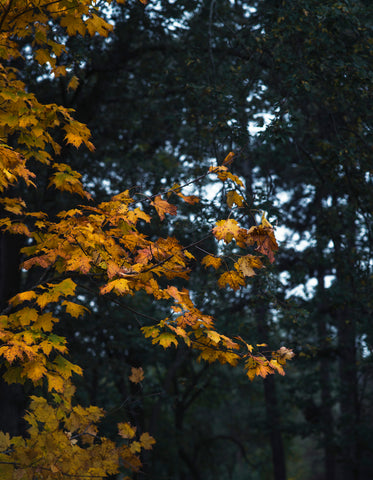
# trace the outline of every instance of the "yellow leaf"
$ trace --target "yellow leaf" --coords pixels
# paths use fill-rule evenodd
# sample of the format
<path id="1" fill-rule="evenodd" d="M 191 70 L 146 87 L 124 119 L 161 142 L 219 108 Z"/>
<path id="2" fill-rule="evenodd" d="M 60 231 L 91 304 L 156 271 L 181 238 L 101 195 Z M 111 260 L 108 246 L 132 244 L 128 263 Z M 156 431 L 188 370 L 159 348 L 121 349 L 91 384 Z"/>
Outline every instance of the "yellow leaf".
<path id="1" fill-rule="evenodd" d="M 227 271 L 229 272 L 225 272 L 219 277 L 218 282 L 219 287 L 223 288 L 227 285 L 231 287 L 234 290 L 238 290 L 241 286 L 245 286 L 245 281 L 242 275 L 239 273 L 235 271 Z"/>
<path id="2" fill-rule="evenodd" d="M 57 374 L 51 373 L 47 373 L 46 376 L 47 376 L 48 384 L 48 390 L 50 393 L 53 389 L 54 391 L 62 393 L 64 389 L 64 381 L 63 377 Z"/>
<path id="3" fill-rule="evenodd" d="M 239 259 L 235 264 L 235 268 L 245 276 L 249 277 L 254 276 L 255 276 L 255 272 L 252 268 L 260 268 L 264 267 L 259 257 L 252 255 L 247 255 L 240 258 Z"/>
<path id="4" fill-rule="evenodd" d="M 265 217 L 265 213 L 263 211 L 261 219 L 261 224 L 264 228 L 265 227 L 273 228 L 273 227 L 268 221 Z"/>
<path id="5" fill-rule="evenodd" d="M 57 318 L 53 317 L 52 312 L 48 312 L 38 316 L 37 320 L 34 325 L 35 330 L 36 329 L 43 330 L 44 332 L 48 332 L 52 331 L 53 327 L 53 324 L 58 322 L 60 320 Z"/>
<path id="6" fill-rule="evenodd" d="M 206 335 L 213 343 L 217 343 L 216 344 L 220 342 L 220 336 L 216 331 L 208 330 L 206 331 Z"/>
<path id="7" fill-rule="evenodd" d="M 229 208 L 232 208 L 233 204 L 235 204 L 239 207 L 242 207 L 243 205 L 243 201 L 244 201 L 243 197 L 234 190 L 231 190 L 227 192 L 227 204 Z"/>
<path id="8" fill-rule="evenodd" d="M 29 301 L 36 298 L 37 296 L 35 292 L 33 291 L 27 291 L 18 294 L 11 299 L 10 302 L 13 306 L 16 306 L 25 301 Z"/>
<path id="9" fill-rule="evenodd" d="M 215 173 L 218 177 L 220 180 L 225 181 L 228 179 L 232 180 L 234 183 L 240 186 L 243 186 L 243 183 L 241 179 L 237 176 L 228 171 L 228 168 L 224 165 L 220 165 L 222 166 L 214 167 L 210 167 L 209 170 L 210 173 Z"/>
<path id="10" fill-rule="evenodd" d="M 79 15 L 74 12 L 73 14 L 64 16 L 61 20 L 60 23 L 61 26 L 66 28 L 66 29 L 68 36 L 73 36 L 77 34 L 78 33 L 84 36 L 85 32 L 86 32 L 86 28 L 82 20 Z"/>
<path id="11" fill-rule="evenodd" d="M 270 359 L 269 365 L 279 373 L 279 374 L 284 376 L 285 374 L 283 367 L 281 365 L 277 360 L 273 359 L 271 361 Z"/>
<path id="12" fill-rule="evenodd" d="M 52 60 L 56 61 L 54 60 L 56 59 L 51 59 L 50 55 L 48 51 L 44 49 L 38 49 L 35 53 L 34 57 L 40 65 L 44 65 L 44 64 L 49 62 Z"/>
<path id="13" fill-rule="evenodd" d="M 111 30 L 112 32 L 113 26 L 104 20 L 104 19 L 93 13 L 91 17 L 92 18 L 87 19 L 86 22 L 87 29 L 90 35 L 92 36 L 96 34 L 97 33 L 101 36 L 102 36 L 106 37 Z"/>
<path id="14" fill-rule="evenodd" d="M 139 453 L 141 450 L 141 446 L 140 442 L 136 441 L 135 441 L 133 442 L 132 442 L 129 448 L 132 453 Z"/>
<path id="15" fill-rule="evenodd" d="M 62 304 L 66 308 L 66 312 L 75 318 L 80 318 L 78 317 L 82 315 L 88 310 L 85 306 L 68 301 L 63 301 Z"/>
<path id="16" fill-rule="evenodd" d="M 220 266 L 222 262 L 222 260 L 220 257 L 216 257 L 211 255 L 207 255 L 202 259 L 201 264 L 204 265 L 207 269 L 207 267 L 211 266 L 215 269 L 218 269 Z"/>
<path id="17" fill-rule="evenodd" d="M 21 325 L 24 326 L 30 325 L 30 324 L 35 322 L 38 318 L 38 313 L 36 310 L 31 308 L 26 307 L 21 310 L 16 313 L 16 314 L 19 319 Z"/>
<path id="18" fill-rule="evenodd" d="M 140 435 L 140 442 L 142 446 L 145 450 L 151 450 L 153 445 L 156 443 L 155 439 L 146 432 Z"/>
<path id="19" fill-rule="evenodd" d="M 158 343 L 164 347 L 165 349 L 169 347 L 169 346 L 173 344 L 176 346 L 178 345 L 178 342 L 176 338 L 173 334 L 169 332 L 164 332 L 166 333 L 161 333 L 158 337 L 153 340 L 152 343 Z"/>
<path id="20" fill-rule="evenodd" d="M 136 433 L 136 427 L 133 427 L 129 424 L 131 423 L 125 422 L 127 423 L 119 423 L 118 426 L 119 435 L 123 438 L 128 439 L 133 439 Z"/>
<path id="21" fill-rule="evenodd" d="M 103 294 L 109 293 L 109 292 L 113 291 L 118 295 L 124 294 L 130 292 L 129 283 L 129 281 L 125 279 L 121 278 L 109 282 L 100 289 L 100 293 Z"/>
<path id="22" fill-rule="evenodd" d="M 231 242 L 233 238 L 237 238 L 240 232 L 240 228 L 236 220 L 232 219 L 222 220 L 218 221 L 212 231 L 215 237 L 219 240 L 223 240 L 227 243 Z"/>
<path id="23" fill-rule="evenodd" d="M 28 362 L 25 366 L 23 376 L 26 376 L 34 382 L 38 381 L 47 371 L 47 370 L 45 366 L 42 362 L 40 358 L 36 360 L 31 362 Z"/>
<path id="24" fill-rule="evenodd" d="M 5 433 L 1 431 L 0 434 L 0 452 L 2 452 L 6 450 L 10 447 L 11 443 L 9 433 Z"/>
<path id="25" fill-rule="evenodd" d="M 67 89 L 75 91 L 79 85 L 79 79 L 75 75 L 73 76 L 72 76 L 67 86 Z"/>

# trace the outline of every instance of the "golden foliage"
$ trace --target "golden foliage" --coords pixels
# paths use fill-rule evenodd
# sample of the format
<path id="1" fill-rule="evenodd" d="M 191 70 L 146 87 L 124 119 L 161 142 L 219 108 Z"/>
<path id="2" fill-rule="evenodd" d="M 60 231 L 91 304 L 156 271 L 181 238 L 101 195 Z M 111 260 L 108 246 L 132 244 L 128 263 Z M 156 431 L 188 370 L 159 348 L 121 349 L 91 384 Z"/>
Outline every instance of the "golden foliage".
<path id="1" fill-rule="evenodd" d="M 50 271 L 54 281 L 44 282 L 9 299 L 9 308 L 0 318 L 0 356 L 6 370 L 4 377 L 7 382 L 28 383 L 38 387 L 44 385 L 49 399 L 33 396 L 25 417 L 29 425 L 27 438 L 13 437 L 0 432 L 0 475 L 3 480 L 60 479 L 82 475 L 103 478 L 118 473 L 121 465 L 128 471 L 138 471 L 141 466 L 141 452 L 152 448 L 154 440 L 146 431 L 138 437 L 136 428 L 125 422 L 118 424 L 120 444 L 99 435 L 98 423 L 105 413 L 96 406 L 84 408 L 73 401 L 75 390 L 71 382 L 73 374 L 82 375 L 81 368 L 68 361 L 66 339 L 54 333 L 54 327 L 61 320 L 51 311 L 68 314 L 77 319 L 90 311 L 77 301 L 78 278 L 88 276 L 98 281 L 100 294 L 122 296 L 143 292 L 158 301 L 168 301 L 172 313 L 171 317 L 142 328 L 143 335 L 164 348 L 177 347 L 181 341 L 198 351 L 200 360 L 225 363 L 235 366 L 243 360 L 249 379 L 276 372 L 284 374 L 283 366 L 293 357 L 292 351 L 283 347 L 267 356 L 252 353 L 256 349 L 238 337 L 233 340 L 216 329 L 213 318 L 198 309 L 186 288 L 178 288 L 173 279 L 188 281 L 192 263 L 197 262 L 194 254 L 174 237 L 149 239 L 141 230 L 142 221 L 149 223 L 155 220 L 147 212 L 149 205 L 154 208 L 161 221 L 177 213 L 177 208 L 158 194 L 147 200 L 142 207 L 126 190 L 104 203 L 84 205 L 59 213 L 52 220 L 43 212 L 31 212 L 21 197 L 3 196 L 0 202 L 6 215 L 0 220 L 0 229 L 5 232 L 27 236 L 30 240 L 21 252 L 27 257 L 22 266 L 26 270 L 37 267 Z M 42 105 L 19 78 L 19 72 L 8 64 L 9 59 L 21 59 L 18 39 L 31 41 L 33 59 L 55 77 L 66 76 L 68 70 L 62 62 L 68 47 L 55 33 L 54 25 L 59 25 L 68 35 L 108 35 L 113 27 L 98 15 L 97 1 L 89 0 L 40 0 L 36 3 L 14 0 L 2 3 L 0 27 L 0 99 L 0 193 L 22 181 L 27 188 L 36 188 L 36 176 L 29 168 L 30 160 L 49 167 L 49 187 L 66 193 L 79 195 L 83 202 L 92 199 L 81 183 L 81 175 L 68 165 L 54 161 L 64 143 L 77 148 L 84 146 L 93 151 L 88 128 L 74 119 L 72 110 L 55 104 Z M 244 250 L 242 254 L 234 253 L 233 269 L 227 268 L 228 257 L 206 253 L 201 262 L 205 267 L 226 267 L 217 280 L 219 287 L 237 290 L 264 265 L 255 250 L 272 261 L 278 248 L 272 225 L 263 216 L 261 225 L 246 230 L 233 218 L 218 220 L 210 235 Z M 228 170 L 234 155 L 231 151 L 220 167 L 211 167 L 208 173 L 233 186 L 227 196 L 228 207 L 244 206 L 244 198 L 236 189 L 243 186 L 242 180 Z M 198 196 L 182 194 L 182 186 L 175 184 L 166 194 L 176 195 L 189 204 L 198 204 Z M 132 368 L 129 380 L 137 384 L 144 379 L 143 368 Z M 79 80 L 71 76 L 67 89 L 77 89 Z"/>

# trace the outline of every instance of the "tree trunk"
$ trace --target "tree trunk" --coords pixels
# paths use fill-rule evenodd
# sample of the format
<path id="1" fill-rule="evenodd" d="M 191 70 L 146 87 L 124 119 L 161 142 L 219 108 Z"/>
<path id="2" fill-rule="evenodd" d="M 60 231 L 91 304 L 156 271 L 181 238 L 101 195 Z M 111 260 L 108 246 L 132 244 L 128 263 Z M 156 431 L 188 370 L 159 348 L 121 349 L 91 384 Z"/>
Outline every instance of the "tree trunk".
<path id="1" fill-rule="evenodd" d="M 266 413 L 266 422 L 269 433 L 272 454 L 273 472 L 273 480 L 286 480 L 286 463 L 281 430 L 280 417 L 276 388 L 275 377 L 270 375 L 263 380 L 264 388 L 264 393 Z M 267 323 L 268 307 L 265 299 L 261 299 L 259 283 L 261 279 L 255 278 L 253 284 L 253 297 L 257 299 L 257 303 L 255 307 L 255 318 L 260 342 L 269 343 L 269 328 Z"/>
<path id="2" fill-rule="evenodd" d="M 357 375 L 356 324 L 357 316 L 356 300 L 358 296 L 356 289 L 354 276 L 355 266 L 354 256 L 356 232 L 354 211 L 350 208 L 345 214 L 345 223 L 349 227 L 339 237 L 334 239 L 337 291 L 336 316 L 338 331 L 338 345 L 340 389 L 339 393 L 340 403 L 340 455 L 341 471 L 339 476 L 340 480 L 359 480 L 358 443 L 357 439 L 358 423 L 358 388 Z"/>
<path id="3" fill-rule="evenodd" d="M 323 436 L 324 456 L 324 476 L 325 480 L 336 480 L 335 457 L 334 434 L 335 429 L 332 408 L 330 368 L 331 359 L 328 353 L 330 346 L 327 339 L 328 335 L 327 326 L 327 320 L 324 310 L 326 300 L 325 289 L 325 276 L 321 267 L 317 274 L 318 282 L 319 307 L 317 313 L 317 329 L 319 340 L 320 362 L 320 367 L 319 378 L 321 394 L 321 406 L 320 413 L 321 431 Z"/>
<path id="4" fill-rule="evenodd" d="M 0 237 L 0 312 L 7 307 L 10 298 L 19 292 L 21 279 L 19 266 L 20 260 L 20 249 L 22 245 L 22 239 L 16 236 L 3 233 Z M 25 423 L 23 419 L 25 404 L 25 397 L 23 387 L 17 384 L 8 385 L 2 378 L 4 371 L 4 366 L 1 364 L 0 373 L 0 431 L 8 432 L 11 436 L 22 435 L 25 430 Z"/>

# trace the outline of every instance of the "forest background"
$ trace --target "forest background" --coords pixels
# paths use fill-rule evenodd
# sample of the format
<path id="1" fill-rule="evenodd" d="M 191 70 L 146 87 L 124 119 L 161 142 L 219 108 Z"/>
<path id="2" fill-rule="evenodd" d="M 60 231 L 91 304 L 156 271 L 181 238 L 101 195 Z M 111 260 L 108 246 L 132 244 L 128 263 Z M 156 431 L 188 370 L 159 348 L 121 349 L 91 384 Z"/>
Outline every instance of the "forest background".
<path id="1" fill-rule="evenodd" d="M 102 406 L 108 414 L 101 430 L 109 439 L 115 435 L 115 423 L 127 421 L 156 438 L 135 478 L 194 480 L 268 480 L 358 480 L 373 478 L 372 453 L 373 426 L 372 383 L 373 244 L 372 27 L 373 6 L 370 1 L 262 0 L 257 2 L 212 0 L 204 1 L 170 1 L 111 3 L 96 1 L 95 9 L 115 28 L 108 36 L 75 34 L 66 38 L 66 75 L 51 75 L 50 59 L 35 58 L 29 38 L 16 38 L 24 57 L 2 61 L 16 68 L 22 80 L 42 104 L 54 103 L 75 110 L 74 117 L 89 127 L 96 151 L 65 145 L 59 154 L 59 161 L 80 172 L 86 189 L 98 204 L 127 189 L 150 196 L 199 177 L 187 192 L 207 200 L 190 204 L 177 197 L 178 214 L 171 222 L 153 221 L 145 231 L 150 238 L 176 231 L 183 244 L 192 245 L 203 236 L 208 238 L 191 252 L 201 259 L 206 251 L 219 255 L 219 248 L 207 237 L 217 219 L 230 216 L 226 185 L 218 189 L 205 174 L 212 165 L 222 165 L 230 151 L 236 152 L 230 167 L 242 182 L 244 197 L 254 215 L 245 217 L 249 229 L 265 210 L 268 220 L 281 232 L 275 263 L 269 263 L 240 290 L 218 288 L 212 271 L 196 264 L 187 284 L 194 302 L 217 319 L 220 331 L 275 348 L 285 345 L 297 354 L 283 377 L 272 375 L 251 381 L 236 367 L 196 361 L 198 354 L 182 345 L 163 349 L 140 334 L 139 326 L 147 325 L 146 319 L 165 317 L 169 308 L 140 293 L 120 300 L 86 289 L 77 296 L 78 303 L 90 309 L 92 314 L 75 318 L 67 314 L 54 330 L 67 339 L 70 361 L 82 367 L 84 375 L 74 380 L 80 404 Z M 9 298 L 34 284 L 41 272 L 19 270 L 25 238 L 4 233 L 1 238 L 1 307 L 7 315 Z M 38 189 L 27 193 L 27 205 L 52 215 L 76 207 L 82 200 L 48 187 L 50 168 L 36 163 Z M 0 429 L 13 435 L 24 435 L 26 427 L 22 419 L 32 387 L 1 384 Z M 17 140 L 10 136 L 7 144 L 16 149 Z M 4 21 L 7 2 L 1 2 Z"/>

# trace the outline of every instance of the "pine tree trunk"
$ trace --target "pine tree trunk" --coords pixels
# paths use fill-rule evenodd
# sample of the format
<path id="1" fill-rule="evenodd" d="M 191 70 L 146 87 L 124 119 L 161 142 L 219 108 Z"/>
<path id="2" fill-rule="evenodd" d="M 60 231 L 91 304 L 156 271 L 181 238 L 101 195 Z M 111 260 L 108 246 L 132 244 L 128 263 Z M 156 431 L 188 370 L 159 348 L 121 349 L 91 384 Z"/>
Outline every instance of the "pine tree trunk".
<path id="1" fill-rule="evenodd" d="M 357 312 L 356 303 L 357 295 L 354 276 L 355 266 L 354 258 L 356 233 L 355 222 L 355 213 L 352 208 L 344 212 L 345 221 L 348 226 L 348 231 L 343 231 L 339 238 L 333 238 L 335 252 L 336 278 L 338 289 L 338 294 L 336 308 L 336 317 L 338 329 L 339 378 L 340 384 L 339 396 L 340 400 L 340 431 L 341 435 L 340 446 L 340 455 L 341 471 L 339 476 L 340 480 L 359 480 L 358 443 L 357 437 L 358 425 L 358 394 L 357 371 L 356 330 Z"/>
<path id="2" fill-rule="evenodd" d="M 272 456 L 273 472 L 273 480 L 286 480 L 286 463 L 281 430 L 280 417 L 276 388 L 275 377 L 270 375 L 263 380 L 264 388 L 264 392 L 266 415 L 266 419 L 267 429 L 269 433 Z M 268 306 L 265 299 L 261 299 L 259 283 L 261 279 L 255 278 L 253 284 L 253 297 L 257 299 L 257 304 L 255 308 L 255 317 L 258 333 L 258 337 L 261 343 L 269 343 L 269 336 L 268 332 L 269 328 L 267 323 L 268 311 Z"/>
<path id="3" fill-rule="evenodd" d="M 328 334 L 327 327 L 327 321 L 325 313 L 326 308 L 325 281 L 325 275 L 321 266 L 318 272 L 318 288 L 319 306 L 317 314 L 317 328 L 319 340 L 320 356 L 320 369 L 319 378 L 321 394 L 321 419 L 320 417 L 324 449 L 324 480 L 336 480 L 335 455 L 334 437 L 335 433 L 334 419 L 332 410 L 331 381 L 330 368 L 331 360 L 328 352 L 330 349 L 327 339 Z"/>

